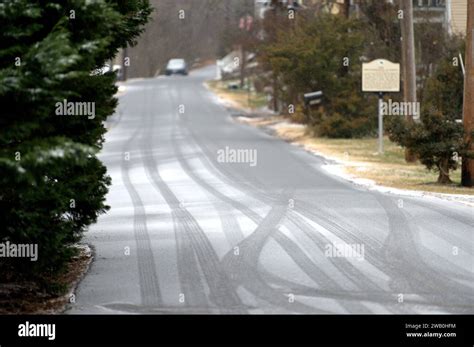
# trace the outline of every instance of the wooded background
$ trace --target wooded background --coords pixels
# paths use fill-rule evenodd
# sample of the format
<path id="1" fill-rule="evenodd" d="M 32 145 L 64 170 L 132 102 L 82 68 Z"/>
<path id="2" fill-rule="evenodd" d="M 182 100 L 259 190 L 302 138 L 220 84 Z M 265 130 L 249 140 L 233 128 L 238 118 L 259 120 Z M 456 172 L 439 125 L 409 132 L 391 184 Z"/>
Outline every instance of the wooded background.
<path id="1" fill-rule="evenodd" d="M 159 69 L 163 69 L 167 61 L 172 58 L 184 58 L 191 64 L 197 59 L 204 59 L 213 58 L 226 52 L 229 47 L 222 47 L 226 40 L 222 40 L 223 36 L 232 31 L 238 31 L 238 24 L 241 16 L 248 13 L 253 15 L 254 9 L 254 0 L 151 0 L 150 2 L 154 8 L 152 16 L 153 20 L 149 22 L 144 33 L 138 41 L 137 46 L 128 49 L 131 65 L 128 71 L 128 77 L 150 77 L 155 75 Z M 184 10 L 185 16 L 184 20 L 179 18 L 179 10 Z"/>

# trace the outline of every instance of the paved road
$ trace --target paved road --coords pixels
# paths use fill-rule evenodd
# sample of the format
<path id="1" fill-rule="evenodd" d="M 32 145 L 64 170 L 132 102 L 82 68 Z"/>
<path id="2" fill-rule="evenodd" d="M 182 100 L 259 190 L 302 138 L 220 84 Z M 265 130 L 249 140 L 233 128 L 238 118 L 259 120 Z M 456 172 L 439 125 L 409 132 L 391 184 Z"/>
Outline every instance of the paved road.
<path id="1" fill-rule="evenodd" d="M 322 167 L 324 160 L 251 127 L 233 122 L 230 114 L 203 85 L 203 81 L 212 77 L 215 70 L 211 67 L 193 72 L 190 76 L 149 79 L 127 83 L 127 92 L 120 96 L 119 112 L 114 117 L 101 158 L 106 164 L 113 181 L 108 198 L 111 209 L 88 233 L 86 241 L 95 247 L 96 258 L 88 274 L 78 288 L 76 302 L 70 309 L 71 313 L 414 313 L 474 313 L 473 240 L 473 210 L 457 204 L 416 198 L 403 198 L 403 207 L 397 197 L 366 190 L 331 176 Z M 233 163 L 232 150 L 240 150 L 240 163 Z"/>

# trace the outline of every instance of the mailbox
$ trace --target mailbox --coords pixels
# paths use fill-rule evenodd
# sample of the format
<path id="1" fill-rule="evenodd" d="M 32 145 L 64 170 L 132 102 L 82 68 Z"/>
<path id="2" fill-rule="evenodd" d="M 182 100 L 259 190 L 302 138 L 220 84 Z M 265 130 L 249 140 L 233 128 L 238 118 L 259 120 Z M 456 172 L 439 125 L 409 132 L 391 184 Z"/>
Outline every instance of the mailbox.
<path id="1" fill-rule="evenodd" d="M 319 106 L 322 104 L 323 98 L 323 93 L 322 91 L 319 91 L 315 92 L 304 94 L 304 102 L 306 107 Z"/>

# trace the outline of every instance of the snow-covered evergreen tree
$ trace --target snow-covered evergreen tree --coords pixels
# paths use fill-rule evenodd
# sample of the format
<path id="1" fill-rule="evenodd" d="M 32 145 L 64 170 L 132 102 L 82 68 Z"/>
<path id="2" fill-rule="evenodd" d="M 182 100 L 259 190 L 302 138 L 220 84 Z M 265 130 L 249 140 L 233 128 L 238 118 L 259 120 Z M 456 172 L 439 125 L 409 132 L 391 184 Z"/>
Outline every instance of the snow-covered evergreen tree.
<path id="1" fill-rule="evenodd" d="M 11 259 L 0 264 L 0 271 L 8 271 L 12 267 L 21 268 L 23 273 L 53 271 L 61 267 L 71 254 L 69 244 L 78 239 L 86 227 L 95 221 L 98 215 L 106 211 L 105 198 L 110 180 L 102 163 L 95 156 L 101 148 L 105 131 L 103 123 L 114 111 L 117 103 L 115 97 L 115 77 L 113 72 L 103 74 L 95 72 L 116 55 L 120 46 L 133 45 L 150 15 L 151 9 L 147 0 L 99 0 L 95 1 L 77 0 L 61 1 L 5 0 L 0 5 L 0 137 L 0 242 L 25 243 L 37 243 L 39 248 L 38 263 Z M 94 113 L 69 115 L 58 111 L 58 104 L 65 103 L 87 107 Z"/>

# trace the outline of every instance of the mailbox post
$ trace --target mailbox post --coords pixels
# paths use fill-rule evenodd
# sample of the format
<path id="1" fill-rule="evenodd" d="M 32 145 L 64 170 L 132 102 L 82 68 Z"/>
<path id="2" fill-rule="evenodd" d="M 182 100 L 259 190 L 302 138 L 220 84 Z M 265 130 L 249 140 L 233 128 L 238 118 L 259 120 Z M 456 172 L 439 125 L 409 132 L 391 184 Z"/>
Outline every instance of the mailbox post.
<path id="1" fill-rule="evenodd" d="M 323 92 L 321 91 L 317 91 L 315 92 L 307 93 L 303 95 L 305 108 L 310 112 L 312 107 L 320 107 L 322 106 L 323 98 Z"/>

